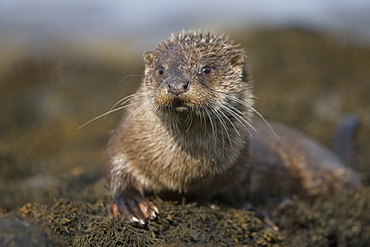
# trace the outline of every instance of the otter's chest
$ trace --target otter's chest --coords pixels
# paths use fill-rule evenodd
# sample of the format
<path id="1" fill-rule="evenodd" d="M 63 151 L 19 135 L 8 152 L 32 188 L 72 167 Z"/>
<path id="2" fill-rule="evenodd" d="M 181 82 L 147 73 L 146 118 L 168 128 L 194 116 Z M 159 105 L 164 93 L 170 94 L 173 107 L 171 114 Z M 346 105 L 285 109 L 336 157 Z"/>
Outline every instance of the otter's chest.
<path id="1" fill-rule="evenodd" d="M 239 152 L 231 152 L 229 144 L 216 142 L 213 136 L 202 133 L 188 131 L 188 132 L 171 133 L 166 130 L 149 131 L 152 133 L 139 132 L 136 139 L 131 141 L 136 145 L 131 145 L 127 143 L 127 151 L 134 166 L 140 176 L 145 177 L 146 184 L 143 186 L 158 191 L 165 189 L 180 191 L 185 192 L 192 187 L 196 187 L 200 184 L 205 184 L 210 181 L 214 177 L 222 175 L 232 164 L 236 157 L 232 157 Z"/>

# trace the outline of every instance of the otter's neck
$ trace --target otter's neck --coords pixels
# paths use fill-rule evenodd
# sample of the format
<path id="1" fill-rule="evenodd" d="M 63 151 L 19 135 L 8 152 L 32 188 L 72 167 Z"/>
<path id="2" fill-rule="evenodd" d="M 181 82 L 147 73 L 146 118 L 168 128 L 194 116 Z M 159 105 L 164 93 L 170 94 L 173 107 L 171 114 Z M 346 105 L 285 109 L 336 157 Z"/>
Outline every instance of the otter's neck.
<path id="1" fill-rule="evenodd" d="M 198 153 L 202 151 L 205 157 L 216 157 L 220 154 L 219 160 L 230 159 L 230 154 L 238 154 L 239 152 L 245 145 L 248 140 L 248 132 L 240 123 L 231 117 L 227 120 L 226 117 L 212 115 L 191 113 L 187 112 L 161 112 L 158 116 L 164 127 L 178 145 L 185 150 Z"/>

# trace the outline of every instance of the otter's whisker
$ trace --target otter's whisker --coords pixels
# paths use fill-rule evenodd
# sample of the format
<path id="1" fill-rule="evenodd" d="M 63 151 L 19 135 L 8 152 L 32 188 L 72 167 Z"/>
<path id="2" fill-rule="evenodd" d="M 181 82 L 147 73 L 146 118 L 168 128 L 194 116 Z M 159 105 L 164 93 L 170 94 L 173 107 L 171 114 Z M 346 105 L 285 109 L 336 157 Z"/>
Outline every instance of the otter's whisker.
<path id="1" fill-rule="evenodd" d="M 149 95 L 151 94 L 149 93 L 135 93 L 130 95 L 129 95 L 123 98 L 118 101 L 110 108 L 108 112 L 111 112 L 117 105 L 121 103 L 121 107 L 123 105 L 133 98 Z"/>
<path id="2" fill-rule="evenodd" d="M 204 133 L 208 132 L 207 131 L 207 126 L 205 113 L 202 111 L 199 112 L 200 118 L 200 125 L 204 127 Z"/>
<path id="3" fill-rule="evenodd" d="M 206 113 L 210 123 L 212 130 L 212 134 L 214 141 L 215 143 L 217 139 L 217 132 L 216 127 L 213 121 L 213 118 L 212 118 L 210 113 L 207 107 L 204 108 L 205 112 Z M 205 128 L 207 128 L 206 121 L 205 123 Z M 211 111 L 212 113 L 212 108 Z"/>
<path id="4" fill-rule="evenodd" d="M 135 104 L 137 103 L 133 103 L 131 104 L 125 105 L 106 112 L 88 121 L 77 128 L 78 129 L 79 129 L 94 121 L 98 119 L 106 116 L 112 113 L 123 109 L 131 105 Z"/>
<path id="5" fill-rule="evenodd" d="M 143 92 L 141 93 L 137 93 L 129 95 L 120 100 L 113 106 L 111 107 L 114 108 L 114 106 L 119 104 L 120 102 L 122 106 L 123 105 L 128 101 L 134 98 L 138 97 L 151 95 L 151 93 L 147 92 Z"/>
<path id="6" fill-rule="evenodd" d="M 235 113 L 235 110 L 226 105 L 222 105 L 221 107 L 228 113 L 232 116 L 246 129 L 250 136 L 252 136 L 251 132 L 249 130 L 245 124 L 242 122 L 246 122 L 249 126 L 251 124 L 249 123 L 241 116 L 245 116 L 240 112 L 238 113 L 242 115 L 238 115 L 236 111 Z"/>
<path id="7" fill-rule="evenodd" d="M 105 117 L 111 113 L 118 111 L 136 103 L 133 103 L 123 106 L 124 104 L 130 100 L 130 99 L 147 95 L 149 95 L 149 93 L 134 93 L 123 98 L 118 101 L 106 112 L 90 120 L 78 127 L 78 129 L 79 129 L 92 122 L 102 117 Z M 122 102 L 123 101 L 124 101 L 121 105 L 121 107 L 115 108 L 116 106 Z"/>
<path id="8" fill-rule="evenodd" d="M 131 120 L 141 111 L 146 107 L 152 104 L 151 103 L 149 100 L 148 102 L 147 102 L 144 103 L 140 106 L 126 119 L 125 120 L 122 124 L 123 125 L 124 125 L 126 124 L 126 121 L 128 125 L 128 122 L 129 124 Z"/>
<path id="9" fill-rule="evenodd" d="M 143 114 L 139 120 L 140 123 L 143 119 L 145 119 L 145 118 L 148 113 L 149 111 L 150 113 L 150 108 L 147 108 L 145 113 Z M 148 93 L 148 95 L 149 95 L 149 94 Z"/>
<path id="10" fill-rule="evenodd" d="M 228 139 L 231 146 L 232 146 L 232 144 L 230 136 L 228 132 L 228 129 L 225 122 L 222 117 L 222 115 L 221 117 L 217 108 L 215 106 L 211 105 L 210 108 L 216 117 L 219 121 L 224 130 L 225 131 L 220 133 L 225 133 Z"/>
<path id="11" fill-rule="evenodd" d="M 118 84 L 127 79 L 127 78 L 134 77 L 142 77 L 142 75 L 140 74 L 130 74 L 128 75 L 127 75 L 120 79 L 117 83 Z"/>
<path id="12" fill-rule="evenodd" d="M 219 111 L 224 117 L 231 125 L 234 129 L 238 135 L 239 136 L 241 136 L 239 132 L 236 127 L 230 119 L 222 110 L 222 109 L 226 110 L 222 104 L 221 105 L 221 110 Z"/>
<path id="13" fill-rule="evenodd" d="M 179 125 L 181 125 L 180 120 L 179 118 L 172 118 L 172 120 L 170 120 L 174 123 L 172 125 L 176 127 L 174 128 L 178 131 L 176 132 L 180 132 Z"/>
<path id="14" fill-rule="evenodd" d="M 187 125 L 187 129 L 186 129 L 185 133 L 188 133 L 192 125 L 193 119 L 190 114 L 188 114 L 185 121 L 185 125 Z"/>
<path id="15" fill-rule="evenodd" d="M 256 132 L 258 131 L 252 126 L 250 122 L 251 120 L 248 116 L 241 112 L 241 111 L 231 104 L 227 102 L 225 102 L 225 106 L 230 110 L 234 112 L 238 118 L 248 125 L 250 128 Z M 244 124 L 243 125 L 246 129 L 246 126 Z"/>
<path id="16" fill-rule="evenodd" d="M 227 98 L 236 102 L 240 104 L 245 106 L 250 109 L 260 117 L 271 130 L 274 134 L 276 137 L 280 139 L 279 137 L 268 122 L 267 121 L 262 115 L 261 113 L 260 113 L 254 108 L 249 104 L 244 101 L 237 98 L 233 96 L 227 95 L 226 96 Z"/>

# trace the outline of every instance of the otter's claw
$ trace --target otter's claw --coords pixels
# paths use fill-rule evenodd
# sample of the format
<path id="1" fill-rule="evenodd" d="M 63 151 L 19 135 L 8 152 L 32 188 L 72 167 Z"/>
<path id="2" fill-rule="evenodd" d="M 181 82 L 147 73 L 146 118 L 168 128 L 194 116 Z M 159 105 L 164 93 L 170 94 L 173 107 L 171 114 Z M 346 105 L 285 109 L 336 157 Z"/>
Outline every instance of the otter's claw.
<path id="1" fill-rule="evenodd" d="M 136 196 L 129 198 L 121 196 L 119 197 L 115 197 L 113 201 L 109 207 L 109 211 L 110 215 L 114 217 L 120 215 L 124 216 L 128 221 L 132 223 L 136 223 L 141 225 L 145 225 L 145 220 L 149 218 L 151 219 L 155 218 L 158 212 L 159 212 L 157 208 L 153 203 L 141 196 L 137 195 Z"/>

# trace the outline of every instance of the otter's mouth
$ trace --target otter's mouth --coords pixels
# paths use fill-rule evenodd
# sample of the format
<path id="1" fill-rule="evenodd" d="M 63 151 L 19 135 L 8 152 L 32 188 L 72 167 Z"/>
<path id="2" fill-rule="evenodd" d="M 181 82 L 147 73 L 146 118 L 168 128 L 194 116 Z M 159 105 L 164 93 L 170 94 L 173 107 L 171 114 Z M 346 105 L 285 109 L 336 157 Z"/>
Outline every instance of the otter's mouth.
<path id="1" fill-rule="evenodd" d="M 184 106 L 180 106 L 173 108 L 176 110 L 174 111 L 181 112 L 188 112 L 189 110 L 189 108 Z"/>
<path id="2" fill-rule="evenodd" d="M 170 112 L 174 112 L 185 113 L 190 111 L 192 107 L 189 104 L 189 103 L 179 97 L 161 97 L 160 100 L 159 100 L 155 102 L 159 110 L 160 109 L 162 110 L 160 111 Z"/>
<path id="3" fill-rule="evenodd" d="M 181 112 L 185 112 L 189 111 L 189 107 L 184 101 L 179 98 L 175 98 L 173 102 L 171 107 L 174 111 Z"/>

